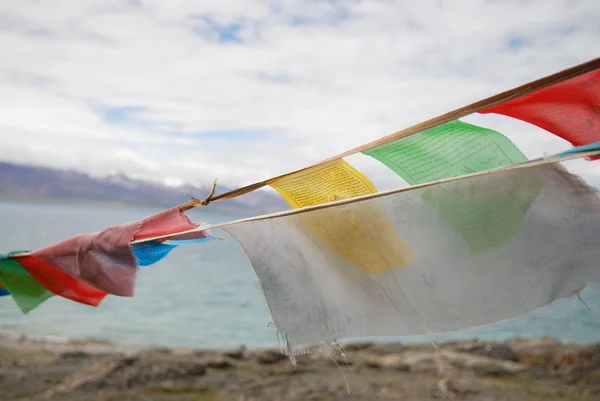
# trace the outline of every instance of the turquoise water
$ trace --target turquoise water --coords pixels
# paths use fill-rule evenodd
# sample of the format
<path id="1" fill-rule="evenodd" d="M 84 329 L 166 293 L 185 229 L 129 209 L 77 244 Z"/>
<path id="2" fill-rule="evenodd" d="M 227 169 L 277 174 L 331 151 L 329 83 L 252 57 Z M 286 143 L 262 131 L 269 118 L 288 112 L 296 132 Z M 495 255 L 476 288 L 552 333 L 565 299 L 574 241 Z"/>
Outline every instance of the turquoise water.
<path id="1" fill-rule="evenodd" d="M 141 344 L 153 344 L 169 346 L 232 347 L 244 344 L 250 347 L 278 346 L 276 330 L 268 327 L 270 316 L 251 266 L 235 241 L 219 229 L 213 233 L 224 240 L 182 246 L 176 249 L 165 259 L 157 264 L 140 269 L 135 298 L 108 297 L 98 308 L 81 305 L 56 296 L 26 316 L 20 312 L 9 297 L 0 297 L 0 329 L 32 335 L 78 338 L 89 337 Z M 139 219 L 158 211 L 154 209 L 114 208 L 110 207 L 0 203 L 0 252 L 21 249 L 33 249 L 83 233 L 100 230 L 108 226 Z M 522 318 L 472 330 L 441 336 L 387 338 L 383 340 L 423 341 L 465 338 L 505 339 L 516 336 L 533 337 L 548 335 L 568 341 L 587 343 L 600 341 L 600 284 L 583 291 L 581 295 L 591 311 L 577 298 L 560 300 L 550 306 Z M 220 214 L 205 209 L 191 214 L 194 219 L 201 219 L 212 223 L 234 219 L 242 216 Z"/>

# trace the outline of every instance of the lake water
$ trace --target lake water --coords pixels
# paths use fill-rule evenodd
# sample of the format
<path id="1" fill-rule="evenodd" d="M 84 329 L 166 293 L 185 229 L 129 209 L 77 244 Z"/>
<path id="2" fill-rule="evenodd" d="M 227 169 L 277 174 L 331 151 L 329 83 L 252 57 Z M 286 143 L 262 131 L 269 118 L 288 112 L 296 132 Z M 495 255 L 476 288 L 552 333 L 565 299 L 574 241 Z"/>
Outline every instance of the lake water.
<path id="1" fill-rule="evenodd" d="M 140 344 L 153 344 L 169 346 L 232 347 L 244 344 L 250 347 L 278 346 L 276 329 L 268 327 L 270 317 L 253 270 L 237 243 L 223 231 L 215 230 L 214 234 L 224 240 L 181 246 L 174 250 L 167 258 L 155 265 L 141 268 L 134 298 L 109 296 L 96 308 L 54 297 L 28 315 L 23 315 L 9 297 L 0 297 L 0 329 L 29 335 L 77 338 L 88 337 Z M 0 253 L 21 249 L 33 249 L 80 234 L 100 230 L 109 226 L 140 219 L 160 210 L 144 208 L 127 208 L 84 206 L 24 204 L 0 202 Z M 516 336 L 533 337 L 548 335 L 567 341 L 589 343 L 600 341 L 600 285 L 595 285 L 582 291 L 581 296 L 591 311 L 577 298 L 560 300 L 525 317 L 488 326 L 447 335 L 387 338 L 380 340 L 423 341 L 466 338 L 504 339 Z M 207 208 L 191 213 L 191 217 L 214 223 L 242 217 L 212 212 Z"/>

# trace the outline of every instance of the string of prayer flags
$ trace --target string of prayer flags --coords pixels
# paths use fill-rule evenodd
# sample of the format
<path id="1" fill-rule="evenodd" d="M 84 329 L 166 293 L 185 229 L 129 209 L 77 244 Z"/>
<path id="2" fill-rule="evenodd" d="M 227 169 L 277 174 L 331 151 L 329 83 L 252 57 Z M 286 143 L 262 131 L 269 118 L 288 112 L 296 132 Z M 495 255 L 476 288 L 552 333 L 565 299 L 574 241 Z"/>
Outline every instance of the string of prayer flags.
<path id="1" fill-rule="evenodd" d="M 589 73 L 600 71 L 600 57 L 581 64 L 497 94 L 446 113 L 370 142 L 356 147 L 329 158 L 313 166 L 322 166 L 329 162 L 343 158 L 406 136 L 412 135 L 426 129 L 434 127 L 483 110 L 489 109 L 496 105 L 504 104 L 517 98 L 536 93 L 564 82 L 574 77 L 579 77 Z M 184 210 L 200 206 L 206 206 L 210 203 L 235 198 L 263 187 L 273 181 L 300 172 L 296 171 L 281 176 L 257 182 L 216 195 L 214 193 L 214 187 L 208 197 L 202 201 L 191 199 L 180 207 Z M 598 76 L 593 76 L 594 80 L 581 84 L 585 86 L 595 85 Z M 591 108 L 591 113 L 596 114 L 597 108 L 597 102 L 593 102 L 595 106 Z"/>
<path id="2" fill-rule="evenodd" d="M 566 140 L 575 146 L 586 145 L 600 140 L 600 68 L 592 71 L 512 99 L 479 111 L 480 114 L 494 113 L 504 115 L 530 123 Z"/>
<path id="3" fill-rule="evenodd" d="M 329 248 L 349 261 L 355 266 L 370 274 L 383 270 L 389 270 L 409 264 L 413 257 L 413 252 L 407 242 L 398 235 L 380 212 L 374 209 L 365 214 L 361 212 L 335 214 L 326 220 L 311 219 L 298 221 L 303 230 L 307 231 L 320 246 Z M 342 159 L 334 162 L 291 175 L 270 183 L 293 208 L 301 208 L 378 192 L 370 180 Z"/>
<path id="4" fill-rule="evenodd" d="M 409 184 L 414 185 L 505 166 L 527 160 L 525 156 L 507 137 L 496 131 L 456 120 L 421 132 L 362 152 L 376 159 L 395 172 Z"/>
<path id="5" fill-rule="evenodd" d="M 562 297 L 571 296 L 575 291 L 600 278 L 596 263 L 600 256 L 597 232 L 600 222 L 600 198 L 596 190 L 565 170 L 561 164 L 549 160 L 543 163 L 520 164 L 486 173 L 477 173 L 423 186 L 406 188 L 339 203 L 225 224 L 219 226 L 236 239 L 248 257 L 258 277 L 275 325 L 284 336 L 292 353 L 344 338 L 376 336 L 414 335 L 452 331 L 494 322 L 522 315 Z M 530 175 L 541 181 L 539 197 L 529 207 L 513 238 L 484 253 L 471 253 L 464 246 L 463 239 L 440 214 L 432 213 L 431 206 L 426 202 L 427 192 L 439 188 L 448 193 L 458 193 L 472 205 L 504 192 L 503 202 L 517 209 L 524 197 L 514 192 L 515 183 L 528 182 Z M 411 262 L 399 269 L 378 271 L 374 274 L 366 274 L 347 259 L 321 245 L 315 235 L 301 227 L 311 224 L 331 223 L 345 215 L 357 216 L 358 222 L 375 213 L 381 213 L 397 233 L 410 240 L 414 256 Z M 477 216 L 494 215 L 495 202 L 481 202 Z M 496 229 L 494 225 L 487 225 L 488 232 Z"/>
<path id="6" fill-rule="evenodd" d="M 596 262 L 600 257 L 597 232 L 600 222 L 600 197 L 597 190 L 566 170 L 563 161 L 600 154 L 600 58 L 472 104 L 346 152 L 316 166 L 217 195 L 213 192 L 202 202 L 192 201 L 141 220 L 73 238 L 32 252 L 15 252 L 0 257 L 0 295 L 10 295 L 25 314 L 54 295 L 96 307 L 108 294 L 132 296 L 138 267 L 151 265 L 165 258 L 178 245 L 211 240 L 208 228 L 221 228 L 238 241 L 256 272 L 273 319 L 293 354 L 301 347 L 336 341 L 344 337 L 386 336 L 437 333 L 476 326 L 523 315 L 562 297 L 570 296 L 600 277 Z M 455 120 L 477 111 L 507 115 L 534 124 L 581 147 L 541 160 L 530 161 L 501 133 Z M 181 210 L 235 197 L 270 184 L 294 210 L 208 226 L 192 222 Z M 360 151 L 378 160 L 415 186 L 378 193 L 371 181 L 340 158 Z"/>
<path id="7" fill-rule="evenodd" d="M 11 295 L 22 311 L 27 313 L 54 294 L 86 305 L 97 306 L 110 293 L 115 295 L 132 296 L 137 267 L 150 265 L 162 259 L 174 248 L 182 244 L 206 241 L 212 238 L 208 231 L 198 231 L 186 234 L 176 235 L 171 240 L 155 240 L 131 245 L 131 241 L 168 234 L 182 232 L 197 228 L 199 224 L 191 222 L 188 217 L 177 208 L 173 208 L 137 222 L 129 223 L 106 229 L 98 233 L 78 236 L 32 252 L 13 252 L 0 260 L 0 283 L 3 295 Z"/>
<path id="8" fill-rule="evenodd" d="M 29 254 L 44 264 L 55 268 L 72 277 L 85 282 L 102 291 L 110 294 L 122 296 L 133 296 L 135 278 L 138 264 L 131 245 L 131 241 L 192 229 L 199 226 L 190 221 L 188 217 L 177 208 L 173 208 L 137 222 L 133 222 L 109 228 L 97 233 L 78 236 L 38 250 Z M 209 237 L 207 233 L 201 231 L 195 234 L 199 238 Z"/>
<path id="9" fill-rule="evenodd" d="M 11 296 L 19 308 L 26 314 L 41 304 L 54 295 L 42 285 L 33 277 L 18 263 L 14 260 L 10 258 L 10 254 L 6 255 L 0 255 L 0 282 Z"/>

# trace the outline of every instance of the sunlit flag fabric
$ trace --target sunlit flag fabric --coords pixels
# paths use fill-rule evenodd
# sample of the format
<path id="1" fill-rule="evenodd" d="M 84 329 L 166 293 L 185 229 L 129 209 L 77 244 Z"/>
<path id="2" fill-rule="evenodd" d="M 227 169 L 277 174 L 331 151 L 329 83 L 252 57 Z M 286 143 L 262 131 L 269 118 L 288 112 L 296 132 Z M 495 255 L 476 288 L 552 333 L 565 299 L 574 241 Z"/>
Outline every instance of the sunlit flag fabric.
<path id="1" fill-rule="evenodd" d="M 536 91 L 498 104 L 480 111 L 481 114 L 492 113 L 501 114 L 528 122 L 541 128 L 568 141 L 575 146 L 584 145 L 600 141 L 600 68 Z"/>
<path id="2" fill-rule="evenodd" d="M 557 163 L 503 169 L 368 197 L 284 214 L 276 217 L 238 222 L 221 227 L 239 242 L 256 272 L 276 326 L 286 337 L 294 353 L 301 348 L 351 337 L 406 335 L 445 332 L 493 322 L 525 314 L 558 298 L 570 295 L 590 282 L 600 279 L 597 261 L 600 257 L 600 241 L 596 233 L 600 222 L 600 199 L 596 191 Z M 414 255 L 411 263 L 398 266 L 392 270 L 367 272 L 352 263 L 313 232 L 320 222 L 331 220 L 332 216 L 368 216 L 371 210 L 382 213 L 400 236 L 408 242 Z M 462 205 L 478 204 L 475 219 L 462 229 L 453 223 L 469 215 Z M 507 226 L 486 225 L 486 220 L 496 221 L 522 208 L 522 216 Z M 465 233 L 475 229 L 485 246 L 475 252 L 465 238 Z M 527 192 L 534 181 L 539 191 L 533 202 L 523 200 L 518 193 Z M 498 230 L 509 230 L 511 236 L 499 235 Z"/>
<path id="3" fill-rule="evenodd" d="M 525 156 L 507 137 L 496 131 L 466 123 L 456 120 L 383 145 L 372 148 L 362 152 L 381 162 L 399 175 L 408 183 L 412 185 L 453 177 L 475 172 L 506 166 L 528 160 Z"/>

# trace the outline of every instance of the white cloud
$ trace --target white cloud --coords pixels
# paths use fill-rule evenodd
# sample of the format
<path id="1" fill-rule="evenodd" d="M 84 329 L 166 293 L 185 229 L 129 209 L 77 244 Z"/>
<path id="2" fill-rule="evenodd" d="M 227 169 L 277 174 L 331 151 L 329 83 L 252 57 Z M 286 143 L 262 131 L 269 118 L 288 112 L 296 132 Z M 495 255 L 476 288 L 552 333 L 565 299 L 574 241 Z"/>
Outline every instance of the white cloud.
<path id="1" fill-rule="evenodd" d="M 0 158 L 83 170 L 99 176 L 121 170 L 138 177 L 210 183 L 217 175 L 225 185 L 241 185 L 299 168 L 465 104 L 598 56 L 600 10 L 595 0 L 479 1 L 241 1 L 83 1 L 23 1 L 0 5 Z M 473 116 L 471 120 L 505 133 L 531 158 L 568 148 L 568 143 L 529 125 L 497 116 Z M 384 168 L 366 157 L 356 156 L 348 160 L 361 169 L 382 189 L 401 183 Z M 262 133 L 252 140 L 252 134 L 236 135 L 234 130 Z M 135 114 L 119 113 L 120 108 L 135 108 Z M 511 39 L 523 46 L 510 49 Z"/>

